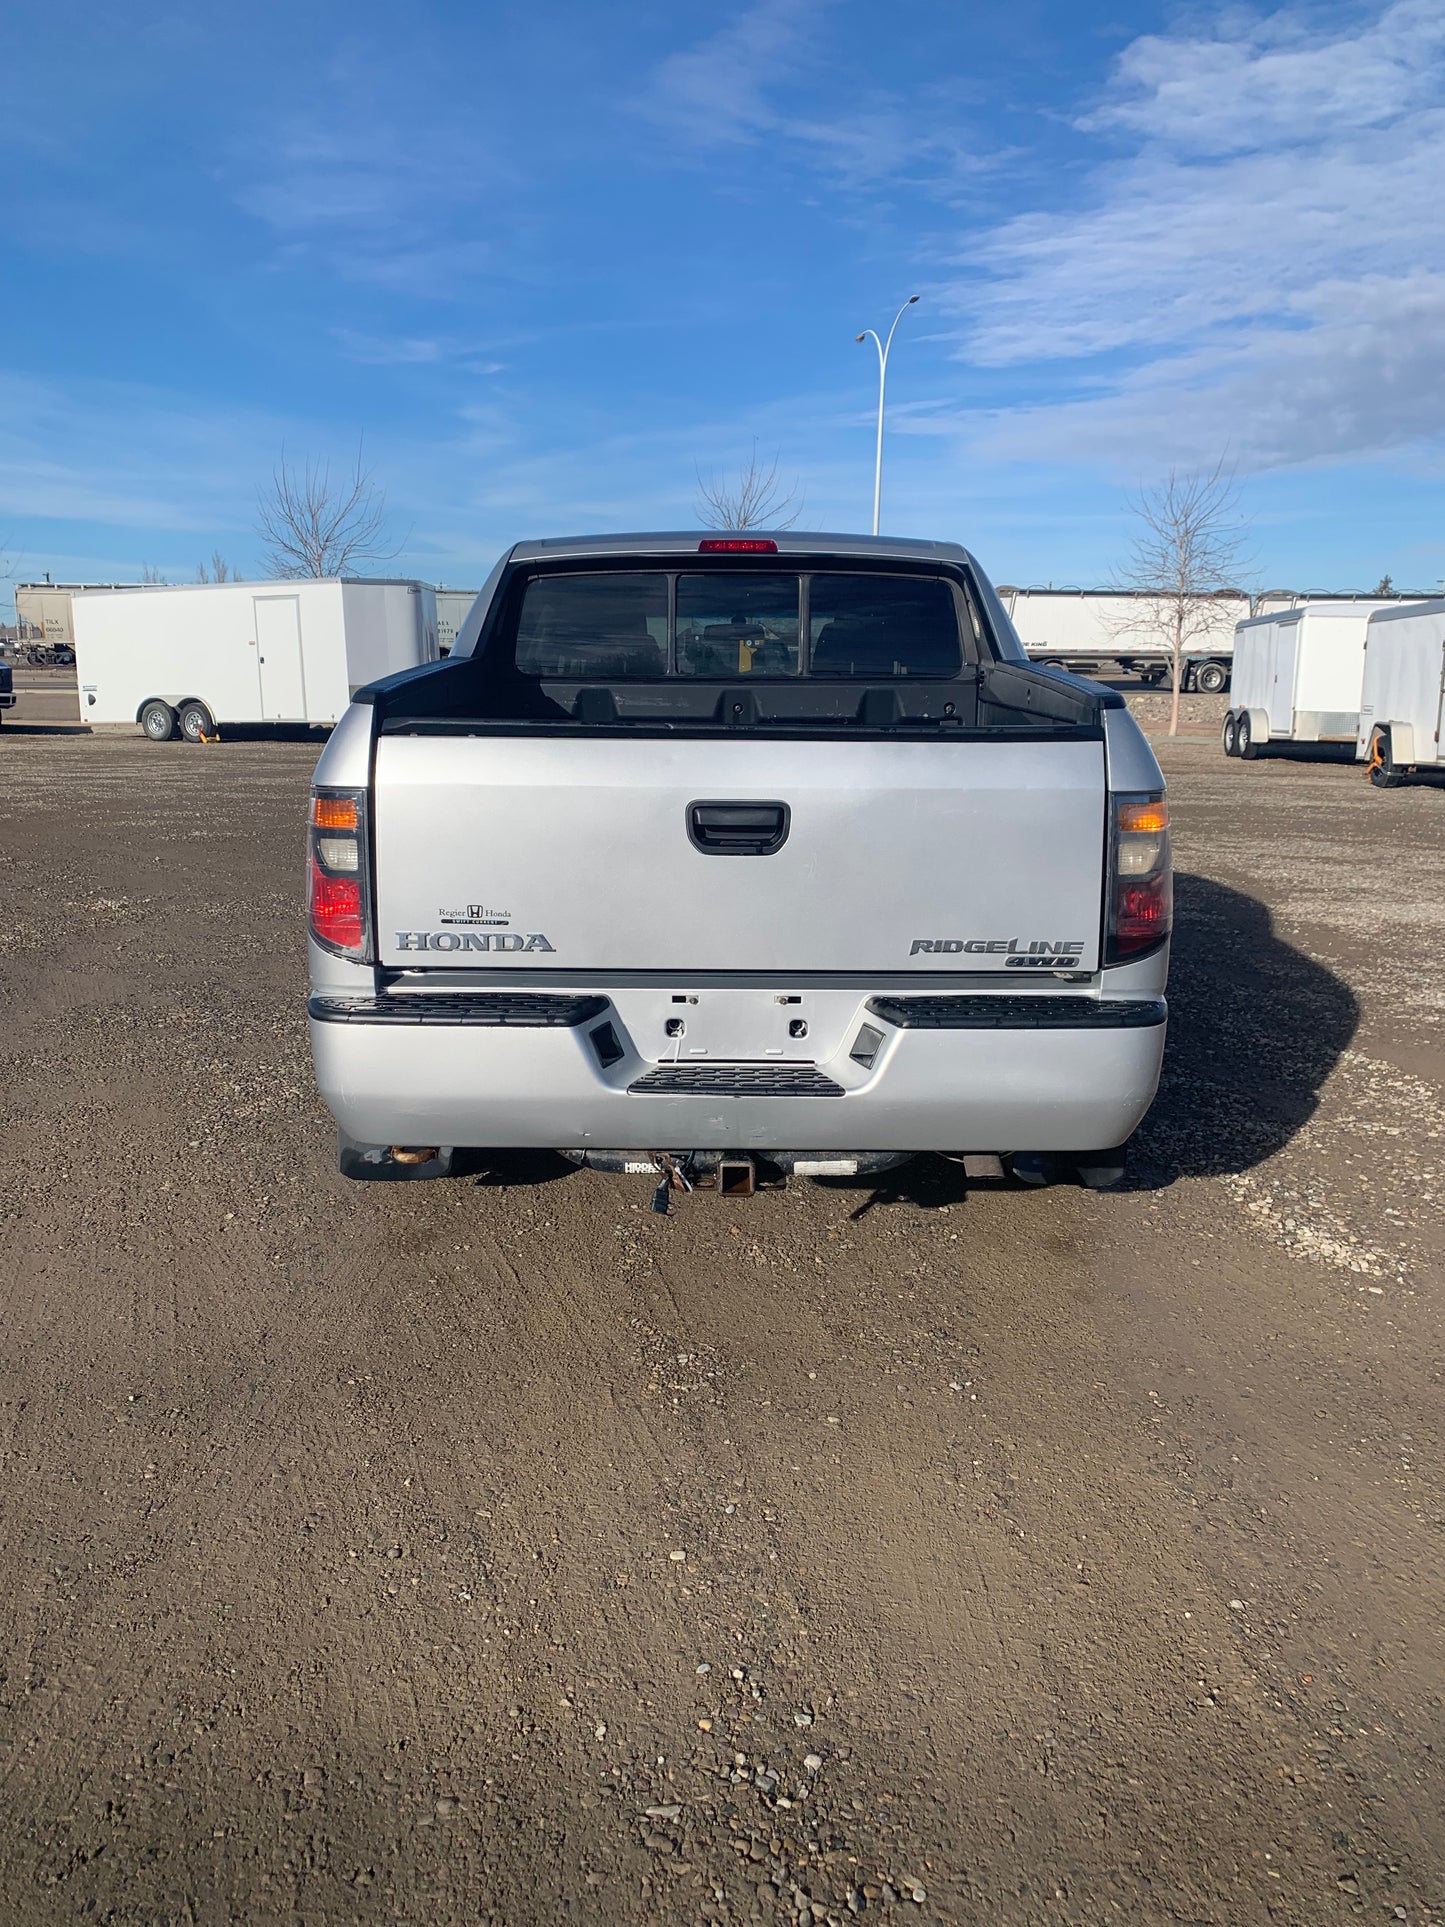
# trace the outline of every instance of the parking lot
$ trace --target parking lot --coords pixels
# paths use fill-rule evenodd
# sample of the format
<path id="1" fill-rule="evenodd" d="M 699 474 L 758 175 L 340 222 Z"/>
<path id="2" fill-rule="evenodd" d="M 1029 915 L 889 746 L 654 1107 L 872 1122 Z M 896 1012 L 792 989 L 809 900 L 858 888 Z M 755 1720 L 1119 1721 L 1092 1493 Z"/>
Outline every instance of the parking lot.
<path id="1" fill-rule="evenodd" d="M 1179 876 L 1169 1061 L 1128 1185 L 1115 1194 L 966 1183 L 957 1165 L 923 1159 L 875 1185 L 808 1181 L 737 1203 L 699 1196 L 658 1220 L 646 1181 L 577 1173 L 545 1154 L 488 1157 L 470 1178 L 431 1186 L 348 1186 L 309 1076 L 300 895 L 303 804 L 316 742 L 253 740 L 190 748 L 64 732 L 21 674 L 22 706 L 0 732 L 3 1370 L 0 1499 L 0 1905 L 8 1919 L 163 1923 L 841 1921 L 1290 1923 L 1445 1920 L 1441 1405 L 1445 1008 L 1433 946 L 1444 934 L 1445 792 L 1373 790 L 1348 763 L 1226 760 L 1209 740 L 1157 745 L 1172 788 Z M 1189 698 L 1185 729 L 1210 732 L 1227 699 Z"/>

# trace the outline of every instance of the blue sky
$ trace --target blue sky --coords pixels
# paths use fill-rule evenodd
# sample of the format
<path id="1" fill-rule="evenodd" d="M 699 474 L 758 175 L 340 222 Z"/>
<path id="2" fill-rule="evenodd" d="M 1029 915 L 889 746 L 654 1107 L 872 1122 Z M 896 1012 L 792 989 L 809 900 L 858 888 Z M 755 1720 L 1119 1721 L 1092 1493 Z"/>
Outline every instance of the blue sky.
<path id="1" fill-rule="evenodd" d="M 852 338 L 918 291 L 891 363 L 883 528 L 967 541 L 998 581 L 1102 583 L 1128 547 L 1127 490 L 1170 467 L 1235 463 L 1254 524 L 1255 586 L 1432 586 L 1445 572 L 1445 6 L 1438 0 L 1257 10 L 1019 0 L 978 5 L 775 0 L 755 4 L 311 5 L 106 6 L 21 0 L 7 14 L 7 111 L 0 124 L 4 289 L 0 342 L 0 566 L 21 577 L 133 577 L 145 563 L 182 580 L 216 547 L 244 574 L 261 571 L 254 499 L 279 454 L 347 462 L 363 434 L 400 550 L 392 569 L 469 587 L 517 536 L 694 523 L 697 479 L 761 451 L 806 490 L 805 527 L 868 527 L 877 360 Z"/>

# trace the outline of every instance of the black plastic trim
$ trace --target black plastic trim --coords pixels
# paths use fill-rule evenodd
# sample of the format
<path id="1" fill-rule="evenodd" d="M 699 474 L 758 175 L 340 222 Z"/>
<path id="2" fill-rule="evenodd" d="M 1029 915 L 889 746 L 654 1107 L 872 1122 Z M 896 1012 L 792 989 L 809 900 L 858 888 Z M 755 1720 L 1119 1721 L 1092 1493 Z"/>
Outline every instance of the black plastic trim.
<path id="1" fill-rule="evenodd" d="M 560 986 L 580 996 L 579 981 L 595 992 L 616 989 L 662 989 L 673 993 L 718 989 L 763 990 L 782 993 L 809 990 L 849 990 L 870 993 L 938 993 L 940 989 L 976 990 L 985 985 L 1013 992 L 1018 982 L 1017 972 L 949 970 L 807 970 L 627 969 L 533 966 L 524 964 L 484 966 L 469 961 L 452 965 L 386 965 L 379 973 L 383 987 L 414 984 L 443 985 L 450 979 L 465 978 L 468 987 L 517 986 L 546 990 Z"/>
<path id="2" fill-rule="evenodd" d="M 776 853 L 786 843 L 791 825 L 791 810 L 787 802 L 768 800 L 701 800 L 688 803 L 685 812 L 686 833 L 694 848 L 706 856 L 766 856 Z"/>
<path id="3" fill-rule="evenodd" d="M 1106 999 L 1070 995 L 1004 996 L 935 995 L 916 997 L 872 997 L 868 1011 L 903 1029 L 1106 1029 L 1154 1027 L 1166 1023 L 1168 1007 L 1164 998 Z"/>
<path id="4" fill-rule="evenodd" d="M 631 1093 L 654 1095 L 833 1097 L 845 1096 L 844 1089 L 812 1064 L 779 1062 L 704 1063 L 658 1065 L 628 1086 Z"/>
<path id="5" fill-rule="evenodd" d="M 434 992 L 397 996 L 350 997 L 313 994 L 308 1001 L 308 1014 L 317 1021 L 348 1024 L 471 1027 L 576 1028 L 603 1013 L 609 1001 L 603 996 L 477 992 Z"/>
<path id="6" fill-rule="evenodd" d="M 955 718 L 903 718 L 895 726 L 777 719 L 748 720 L 742 723 L 700 720 L 669 723 L 655 720 L 590 723 L 568 716 L 560 718 L 442 718 L 417 715 L 387 715 L 380 722 L 380 735 L 431 737 L 579 736 L 655 740 L 710 740 L 742 732 L 776 740 L 856 742 L 860 741 L 1037 742 L 1104 742 L 1103 726 L 1042 720 L 1036 723 L 964 725 Z"/>

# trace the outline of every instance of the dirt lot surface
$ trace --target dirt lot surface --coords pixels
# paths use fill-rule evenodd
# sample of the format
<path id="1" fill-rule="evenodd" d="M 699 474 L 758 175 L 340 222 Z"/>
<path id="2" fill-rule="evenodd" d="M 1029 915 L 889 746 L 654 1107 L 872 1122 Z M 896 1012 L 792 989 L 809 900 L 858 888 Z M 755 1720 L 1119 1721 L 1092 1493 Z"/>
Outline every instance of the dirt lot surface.
<path id="1" fill-rule="evenodd" d="M 1227 761 L 1205 745 L 1168 747 L 1181 873 L 1169 1069 L 1129 1187 L 1110 1195 L 965 1184 L 955 1166 L 921 1161 L 877 1189 L 806 1183 L 735 1205 L 698 1197 L 655 1219 L 644 1181 L 572 1173 L 546 1157 L 496 1158 L 472 1179 L 400 1188 L 344 1184 L 308 1073 L 298 892 L 301 808 L 315 744 L 258 741 L 195 749 L 5 728 L 1 737 L 0 1252 L 6 1321 L 0 1367 L 0 1910 L 6 1922 L 210 1923 L 787 1921 L 1320 1923 L 1445 1920 L 1441 1255 L 1445 792 L 1373 792 L 1349 765 Z"/>

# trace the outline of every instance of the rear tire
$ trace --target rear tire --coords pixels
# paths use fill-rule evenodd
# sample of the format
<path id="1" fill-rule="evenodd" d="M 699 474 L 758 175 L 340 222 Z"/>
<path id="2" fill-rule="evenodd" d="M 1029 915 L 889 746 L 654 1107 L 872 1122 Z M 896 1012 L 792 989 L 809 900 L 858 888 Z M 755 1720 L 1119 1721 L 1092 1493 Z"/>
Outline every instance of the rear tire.
<path id="1" fill-rule="evenodd" d="M 1373 786 L 1384 789 L 1402 786 L 1407 780 L 1407 772 L 1392 759 L 1390 734 L 1388 730 L 1377 731 L 1372 740 L 1369 777 Z"/>
<path id="2" fill-rule="evenodd" d="M 1199 666 L 1195 673 L 1195 686 L 1201 693 L 1214 694 L 1224 691 L 1227 679 L 1227 673 L 1223 665 L 1217 662 L 1210 661 Z"/>
<path id="3" fill-rule="evenodd" d="M 1246 709 L 1238 714 L 1236 725 L 1236 742 L 1238 755 L 1245 760 L 1256 760 L 1260 756 L 1262 747 L 1254 738 L 1249 713 Z"/>
<path id="4" fill-rule="evenodd" d="M 197 701 L 191 701 L 183 704 L 177 714 L 176 723 L 179 735 L 188 743 L 198 743 L 206 736 L 215 735 L 215 724 L 205 705 Z"/>
<path id="5" fill-rule="evenodd" d="M 1235 758 L 1239 755 L 1237 736 L 1237 720 L 1234 712 L 1230 711 L 1225 717 L 1221 732 L 1221 741 L 1224 754 L 1228 757 Z"/>
<path id="6" fill-rule="evenodd" d="M 149 740 L 159 743 L 171 740 L 176 733 L 176 717 L 170 706 L 154 698 L 143 706 L 139 719 L 142 731 Z"/>

